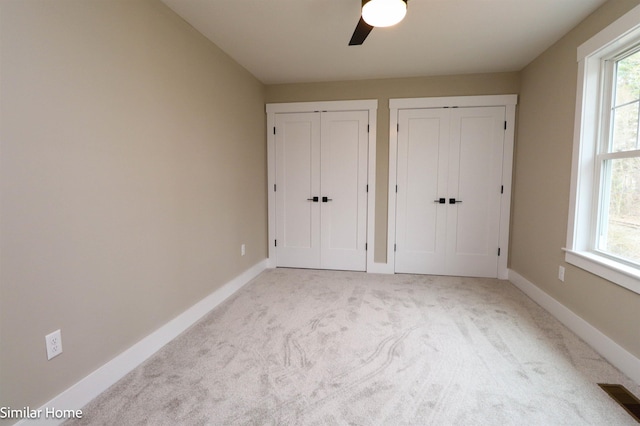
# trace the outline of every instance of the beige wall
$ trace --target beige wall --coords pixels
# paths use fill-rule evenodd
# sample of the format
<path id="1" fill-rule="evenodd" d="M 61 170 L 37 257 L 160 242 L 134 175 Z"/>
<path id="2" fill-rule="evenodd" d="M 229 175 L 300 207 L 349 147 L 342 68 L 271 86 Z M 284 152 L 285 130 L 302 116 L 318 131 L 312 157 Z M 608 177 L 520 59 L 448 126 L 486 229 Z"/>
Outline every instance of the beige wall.
<path id="1" fill-rule="evenodd" d="M 157 0 L 1 0 L 0 13 L 1 107 L 0 160 L 0 406 L 38 407 L 266 256 L 266 147 L 263 85 Z M 65 352 L 51 361 L 46 361 L 44 335 L 60 327 Z M 247 255 L 240 258 L 240 243 L 247 244 Z"/>
<path id="2" fill-rule="evenodd" d="M 388 185 L 389 116 L 388 100 L 393 98 L 437 97 L 448 96 L 513 94 L 519 92 L 519 72 L 506 73 L 479 74 L 433 77 L 408 78 L 318 83 L 270 85 L 266 86 L 266 102 L 271 103 L 321 101 L 359 99 L 378 99 L 377 130 L 376 199 L 375 262 L 386 262 L 387 207 Z"/>
<path id="3" fill-rule="evenodd" d="M 640 295 L 634 293 L 565 263 L 562 249 L 566 244 L 566 238 L 577 79 L 577 47 L 640 2 L 636 0 L 611 0 L 523 70 L 521 84 L 519 116 L 519 132 L 517 137 L 512 227 L 511 268 L 541 288 L 636 356 L 640 358 Z M 557 279 L 559 264 L 567 268 L 564 284 Z"/>

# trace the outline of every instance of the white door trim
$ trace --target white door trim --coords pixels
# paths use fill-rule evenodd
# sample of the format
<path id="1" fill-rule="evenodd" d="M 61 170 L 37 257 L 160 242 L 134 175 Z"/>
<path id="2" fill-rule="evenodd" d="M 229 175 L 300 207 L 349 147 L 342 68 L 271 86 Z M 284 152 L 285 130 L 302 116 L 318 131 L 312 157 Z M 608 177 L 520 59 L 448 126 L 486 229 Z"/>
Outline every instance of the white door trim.
<path id="1" fill-rule="evenodd" d="M 515 126 L 515 110 L 517 102 L 517 94 L 507 95 L 474 96 L 452 97 L 412 98 L 389 99 L 390 116 L 389 153 L 389 174 L 388 209 L 386 270 L 392 273 L 395 269 L 395 256 L 394 245 L 396 238 L 396 191 L 397 179 L 398 111 L 402 109 L 429 108 L 456 107 L 503 106 L 507 109 L 505 117 L 507 123 L 505 134 L 503 157 L 502 178 L 504 189 L 501 201 L 500 233 L 499 240 L 501 252 L 498 262 L 498 279 L 508 279 L 507 261 L 508 253 L 510 213 Z"/>
<path id="2" fill-rule="evenodd" d="M 374 269 L 374 260 L 375 246 L 374 242 L 375 224 L 375 196 L 376 192 L 375 184 L 376 148 L 377 109 L 378 100 L 353 100 L 348 101 L 299 102 L 293 103 L 282 103 L 266 104 L 267 122 L 267 139 L 268 183 L 268 263 L 269 267 L 276 267 L 276 249 L 274 244 L 276 232 L 275 222 L 276 214 L 276 204 L 274 186 L 276 182 L 275 141 L 274 129 L 275 125 L 275 114 L 281 113 L 329 111 L 351 111 L 364 110 L 368 111 L 369 121 L 368 146 L 368 188 L 367 211 L 367 271 Z"/>

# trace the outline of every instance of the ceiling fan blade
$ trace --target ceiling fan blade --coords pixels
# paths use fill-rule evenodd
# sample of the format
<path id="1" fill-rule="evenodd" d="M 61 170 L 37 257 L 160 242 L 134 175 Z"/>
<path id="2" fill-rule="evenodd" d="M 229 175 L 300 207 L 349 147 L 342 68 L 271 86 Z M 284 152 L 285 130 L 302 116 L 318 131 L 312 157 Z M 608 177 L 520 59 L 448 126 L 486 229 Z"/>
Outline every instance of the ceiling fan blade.
<path id="1" fill-rule="evenodd" d="M 361 16 L 360 19 L 349 42 L 349 46 L 356 45 L 362 45 L 365 40 L 374 27 L 366 23 Z"/>

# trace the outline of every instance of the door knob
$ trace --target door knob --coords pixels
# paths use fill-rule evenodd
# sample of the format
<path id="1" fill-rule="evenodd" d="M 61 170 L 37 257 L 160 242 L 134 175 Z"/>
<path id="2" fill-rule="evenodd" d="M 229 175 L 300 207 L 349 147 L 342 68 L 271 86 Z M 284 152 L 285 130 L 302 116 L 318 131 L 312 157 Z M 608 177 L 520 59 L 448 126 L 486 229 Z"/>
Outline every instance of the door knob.
<path id="1" fill-rule="evenodd" d="M 325 196 L 322 197 L 322 202 L 326 202 L 333 201 L 333 200 Z"/>
<path id="2" fill-rule="evenodd" d="M 319 197 L 316 196 L 312 198 L 308 198 L 307 201 L 308 201 L 318 202 L 319 201 Z"/>
<path id="3" fill-rule="evenodd" d="M 434 199 L 434 203 L 444 204 L 446 203 L 446 199 L 444 198 L 440 198 L 435 200 Z"/>
<path id="4" fill-rule="evenodd" d="M 457 200 L 454 198 L 450 198 L 449 200 L 449 204 L 463 203 L 462 202 L 461 200 Z"/>

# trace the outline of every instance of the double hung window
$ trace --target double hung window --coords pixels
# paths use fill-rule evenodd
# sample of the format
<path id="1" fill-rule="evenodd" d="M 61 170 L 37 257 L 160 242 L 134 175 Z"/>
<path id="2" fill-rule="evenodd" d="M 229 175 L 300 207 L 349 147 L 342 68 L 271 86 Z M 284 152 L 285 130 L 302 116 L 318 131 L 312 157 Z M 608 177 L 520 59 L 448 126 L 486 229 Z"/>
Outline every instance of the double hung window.
<path id="1" fill-rule="evenodd" d="M 640 5 L 597 34 L 578 48 L 578 82 L 570 206 L 565 261 L 575 265 L 640 294 Z"/>
<path id="2" fill-rule="evenodd" d="M 604 61 L 605 88 L 603 99 L 603 127 L 596 167 L 599 185 L 598 192 L 594 197 L 597 202 L 597 227 L 595 247 L 597 251 L 618 261 L 628 263 L 633 266 L 640 267 L 640 144 L 639 140 L 640 86 L 640 52 L 635 49 L 630 53 L 626 52 L 619 57 Z"/>

